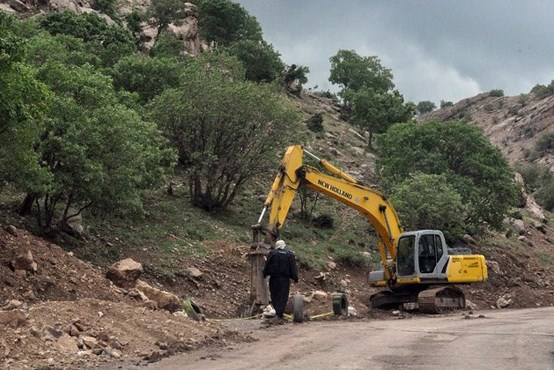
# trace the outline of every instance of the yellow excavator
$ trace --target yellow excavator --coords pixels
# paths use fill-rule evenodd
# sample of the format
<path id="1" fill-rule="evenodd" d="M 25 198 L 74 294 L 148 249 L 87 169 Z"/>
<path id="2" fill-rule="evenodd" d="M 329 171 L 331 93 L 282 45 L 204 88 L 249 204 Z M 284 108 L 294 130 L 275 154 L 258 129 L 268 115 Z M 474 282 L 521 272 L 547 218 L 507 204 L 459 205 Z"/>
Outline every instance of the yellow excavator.
<path id="1" fill-rule="evenodd" d="M 465 299 L 463 291 L 452 284 L 464 284 L 484 281 L 488 278 L 487 268 L 484 256 L 472 254 L 467 248 L 452 249 L 447 246 L 442 232 L 438 230 L 423 230 L 403 232 L 396 212 L 392 205 L 382 193 L 365 186 L 355 179 L 323 159 L 319 158 L 299 145 L 294 145 L 287 148 L 267 198 L 257 224 L 253 225 L 253 241 L 250 252 L 251 269 L 251 299 L 254 305 L 263 305 L 268 303 L 267 290 L 261 272 L 267 252 L 278 238 L 298 189 L 303 184 L 317 192 L 341 202 L 361 213 L 374 226 L 378 239 L 378 246 L 383 270 L 369 272 L 369 282 L 372 286 L 387 288 L 369 297 L 373 308 L 388 308 L 397 307 L 405 303 L 416 302 L 420 312 L 437 313 L 449 309 L 465 308 Z M 318 162 L 329 173 L 324 173 L 315 168 L 304 163 L 304 154 Z M 269 209 L 269 219 L 267 224 L 263 224 L 264 217 Z"/>

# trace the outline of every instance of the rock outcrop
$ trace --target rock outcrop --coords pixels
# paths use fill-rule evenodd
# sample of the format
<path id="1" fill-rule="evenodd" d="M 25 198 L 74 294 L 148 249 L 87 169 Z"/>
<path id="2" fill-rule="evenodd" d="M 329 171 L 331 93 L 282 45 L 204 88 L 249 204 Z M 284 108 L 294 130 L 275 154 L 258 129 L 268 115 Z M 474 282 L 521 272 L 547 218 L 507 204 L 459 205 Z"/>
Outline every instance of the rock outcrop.
<path id="1" fill-rule="evenodd" d="M 41 1 L 29 0 L 5 0 L 0 6 L 1 11 L 27 16 L 52 12 L 69 10 L 78 14 L 91 13 L 95 13 L 112 25 L 120 21 L 125 22 L 125 16 L 129 14 L 133 11 L 143 13 L 150 4 L 150 0 L 129 0 L 118 2 L 116 11 L 118 19 L 112 19 L 110 16 L 99 11 L 95 0 L 45 0 Z M 177 24 L 169 24 L 169 31 L 173 32 L 183 42 L 185 53 L 194 56 L 199 55 L 205 47 L 201 44 L 198 22 L 198 9 L 196 5 L 188 2 L 184 2 L 186 17 Z M 157 30 L 149 21 L 141 22 L 142 31 L 140 35 L 141 45 L 142 50 L 146 52 L 153 46 L 157 37 Z"/>

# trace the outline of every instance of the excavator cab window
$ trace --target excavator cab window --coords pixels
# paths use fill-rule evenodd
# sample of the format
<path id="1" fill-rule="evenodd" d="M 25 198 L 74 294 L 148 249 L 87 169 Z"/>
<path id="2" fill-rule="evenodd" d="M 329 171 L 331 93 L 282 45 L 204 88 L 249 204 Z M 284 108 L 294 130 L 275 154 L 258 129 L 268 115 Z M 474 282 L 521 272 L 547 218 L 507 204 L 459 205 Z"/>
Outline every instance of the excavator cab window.
<path id="1" fill-rule="evenodd" d="M 419 237 L 418 253 L 418 257 L 419 267 L 420 273 L 432 273 L 437 265 L 438 260 L 442 254 L 442 247 L 439 238 L 439 245 L 437 245 L 437 239 L 434 234 L 424 234 Z"/>
<path id="2" fill-rule="evenodd" d="M 409 236 L 405 236 L 400 238 L 398 243 L 397 256 L 397 272 L 399 276 L 407 276 L 414 275 L 415 271 L 414 257 L 415 241 L 415 236 L 411 235 Z"/>

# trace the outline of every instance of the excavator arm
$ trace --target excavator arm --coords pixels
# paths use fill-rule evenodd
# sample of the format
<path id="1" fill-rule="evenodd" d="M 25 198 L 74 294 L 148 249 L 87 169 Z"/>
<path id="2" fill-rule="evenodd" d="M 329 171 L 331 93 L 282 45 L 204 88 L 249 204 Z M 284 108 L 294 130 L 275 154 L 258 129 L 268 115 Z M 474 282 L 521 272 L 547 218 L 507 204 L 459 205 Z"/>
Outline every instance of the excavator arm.
<path id="1" fill-rule="evenodd" d="M 265 212 L 269 209 L 269 219 L 266 230 L 272 237 L 273 241 L 278 237 L 280 229 L 284 226 L 289 211 L 297 191 L 302 183 L 315 191 L 337 200 L 358 211 L 374 226 L 379 238 L 378 246 L 387 279 L 393 278 L 392 266 L 389 266 L 388 260 L 396 261 L 396 241 L 402 232 L 396 212 L 384 195 L 373 189 L 364 186 L 355 179 L 324 160 L 320 159 L 298 145 L 288 147 L 282 160 L 279 170 L 264 204 L 264 208 L 257 225 L 261 225 Z M 330 174 L 324 173 L 311 166 L 304 164 L 303 157 L 304 153 L 315 159 Z"/>

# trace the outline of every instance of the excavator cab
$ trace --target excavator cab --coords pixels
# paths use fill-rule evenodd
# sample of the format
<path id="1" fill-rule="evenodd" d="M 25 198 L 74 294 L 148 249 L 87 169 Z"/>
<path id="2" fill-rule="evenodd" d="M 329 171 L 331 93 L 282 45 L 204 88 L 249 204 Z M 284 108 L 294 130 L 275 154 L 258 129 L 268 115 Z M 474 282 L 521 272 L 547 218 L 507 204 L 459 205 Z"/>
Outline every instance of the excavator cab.
<path id="1" fill-rule="evenodd" d="M 442 232 L 435 230 L 421 230 L 419 231 L 403 233 L 400 237 L 398 243 L 396 267 L 397 277 L 400 281 L 407 283 L 413 282 L 417 283 L 432 280 L 437 282 L 447 280 L 446 269 L 448 261 L 448 249 Z"/>

